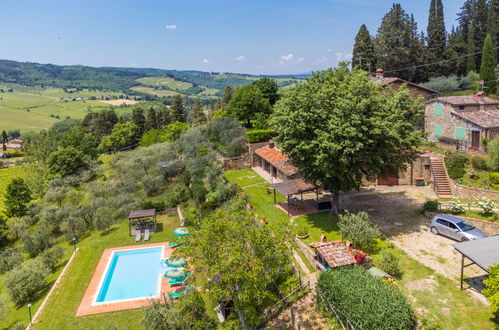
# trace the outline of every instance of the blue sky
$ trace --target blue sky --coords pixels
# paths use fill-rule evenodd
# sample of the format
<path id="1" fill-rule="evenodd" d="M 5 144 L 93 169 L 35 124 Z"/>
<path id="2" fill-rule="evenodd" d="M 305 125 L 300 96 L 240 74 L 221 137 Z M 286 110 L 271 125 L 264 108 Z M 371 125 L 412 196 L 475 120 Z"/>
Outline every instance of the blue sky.
<path id="1" fill-rule="evenodd" d="M 167 69 L 193 69 L 207 71 L 221 71 L 274 74 L 302 73 L 334 66 L 340 60 L 347 59 L 352 50 L 353 40 L 361 24 L 366 24 L 373 35 L 376 31 L 384 14 L 391 8 L 392 0 L 171 0 L 89 0 L 83 1 L 29 0 L 2 0 L 0 26 L 0 58 L 24 61 L 59 64 L 80 64 L 94 66 L 124 66 L 151 67 Z M 413 13 L 421 29 L 426 30 L 428 11 L 430 0 L 405 0 L 400 2 L 407 13 Z M 450 30 L 463 0 L 443 0 L 447 25 Z"/>

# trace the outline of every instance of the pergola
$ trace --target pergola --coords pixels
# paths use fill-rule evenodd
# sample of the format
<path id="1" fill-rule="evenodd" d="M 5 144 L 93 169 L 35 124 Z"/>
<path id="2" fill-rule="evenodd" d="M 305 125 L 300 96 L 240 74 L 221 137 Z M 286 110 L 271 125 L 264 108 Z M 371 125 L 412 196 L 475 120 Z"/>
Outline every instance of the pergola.
<path id="1" fill-rule="evenodd" d="M 274 204 L 277 204 L 276 195 L 276 190 L 283 195 L 287 196 L 288 210 L 288 215 L 290 214 L 289 211 L 290 197 L 294 195 L 301 194 L 301 199 L 303 202 L 303 193 L 314 191 L 316 192 L 316 201 L 319 205 L 319 192 L 320 186 L 308 183 L 303 179 L 301 178 L 297 179 L 286 181 L 274 184 L 272 184 L 274 196 Z"/>
<path id="2" fill-rule="evenodd" d="M 461 289 L 463 289 L 464 268 L 475 264 L 487 272 L 489 267 L 495 264 L 499 263 L 499 235 L 458 243 L 453 246 L 462 255 L 461 270 Z M 470 259 L 471 263 L 464 265 L 464 258 Z"/>
<path id="3" fill-rule="evenodd" d="M 148 228 L 153 232 L 154 232 L 156 227 L 156 209 L 147 209 L 145 210 L 135 210 L 131 211 L 128 217 L 129 221 L 129 229 L 131 237 L 133 235 L 132 231 L 131 222 L 133 220 L 148 218 L 149 218 L 153 219 L 154 223 L 154 225 Z"/>

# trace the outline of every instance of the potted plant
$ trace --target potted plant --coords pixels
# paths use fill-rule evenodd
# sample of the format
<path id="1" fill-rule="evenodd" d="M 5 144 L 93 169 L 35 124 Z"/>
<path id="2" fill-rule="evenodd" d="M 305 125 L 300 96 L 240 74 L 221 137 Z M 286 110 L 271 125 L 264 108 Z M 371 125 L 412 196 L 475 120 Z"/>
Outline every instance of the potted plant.
<path id="1" fill-rule="evenodd" d="M 296 231 L 296 237 L 299 239 L 304 239 L 308 237 L 308 226 L 304 224 L 301 224 L 297 226 Z"/>
<path id="2" fill-rule="evenodd" d="M 267 217 L 263 217 L 261 220 L 262 224 L 267 224 Z"/>

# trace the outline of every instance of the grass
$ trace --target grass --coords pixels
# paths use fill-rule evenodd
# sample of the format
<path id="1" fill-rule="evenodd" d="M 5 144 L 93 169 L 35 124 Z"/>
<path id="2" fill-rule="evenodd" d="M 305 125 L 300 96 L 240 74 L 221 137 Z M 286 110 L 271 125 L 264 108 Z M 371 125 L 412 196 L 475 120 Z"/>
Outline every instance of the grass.
<path id="1" fill-rule="evenodd" d="M 497 220 L 495 217 L 495 213 L 494 213 L 490 215 L 484 215 L 481 211 L 473 210 L 465 210 L 465 211 L 459 214 L 454 214 L 457 216 L 466 217 L 476 219 L 489 221 L 493 222 L 497 222 Z M 451 214 L 449 210 L 442 210 L 443 213 Z"/>
<path id="2" fill-rule="evenodd" d="M 0 130 L 11 130 L 18 129 L 22 131 L 36 130 L 48 128 L 57 121 L 69 117 L 79 119 L 84 117 L 88 111 L 96 111 L 113 108 L 112 107 L 97 100 L 75 101 L 67 102 L 59 100 L 62 98 L 87 98 L 91 96 L 98 98 L 105 96 L 116 96 L 121 94 L 116 93 L 84 90 L 76 93 L 65 93 L 62 89 L 50 88 L 32 88 L 20 90 L 15 89 L 14 92 L 9 92 L 0 94 Z"/>
<path id="3" fill-rule="evenodd" d="M 174 91 L 168 90 L 161 90 L 143 86 L 135 86 L 130 89 L 132 90 L 148 94 L 153 95 L 160 97 L 170 97 L 176 95 L 180 93 Z"/>
<path id="4" fill-rule="evenodd" d="M 115 312 L 79 317 L 75 317 L 76 311 L 91 279 L 96 266 L 104 250 L 108 248 L 131 245 L 141 245 L 135 243 L 134 238 L 129 236 L 128 227 L 128 221 L 123 221 L 113 227 L 106 236 L 98 232 L 93 232 L 78 244 L 79 251 L 62 282 L 59 288 L 50 300 L 36 325 L 36 329 L 105 329 L 114 326 L 120 329 L 142 329 L 141 320 L 144 312 L 140 309 Z M 177 215 L 169 216 L 163 215 L 158 217 L 158 221 L 162 226 L 162 231 L 152 234 L 149 243 L 172 241 L 175 237 L 171 231 L 180 224 Z M 22 309 L 17 316 L 26 321 L 27 312 Z"/>
<path id="5" fill-rule="evenodd" d="M 499 191 L 499 187 L 494 187 L 490 185 L 489 178 L 490 171 L 473 169 L 470 165 L 466 169 L 466 174 L 460 179 L 461 185 L 468 186 L 482 189 L 493 190 Z M 470 177 L 471 172 L 472 173 L 476 174 L 476 177 Z"/>
<path id="6" fill-rule="evenodd" d="M 320 235 L 324 233 L 329 241 L 342 239 L 339 233 L 338 220 L 336 216 L 332 216 L 328 210 L 327 212 L 315 213 L 316 214 L 298 216 L 293 222 L 299 226 L 304 225 L 308 227 L 308 233 L 309 237 L 302 240 L 307 244 L 320 241 Z"/>
<path id="7" fill-rule="evenodd" d="M 11 181 L 14 178 L 18 177 L 22 178 L 26 177 L 27 173 L 27 165 L 20 165 L 16 166 L 10 167 L 0 169 L 0 210 L 2 210 L 4 206 L 4 194 L 6 190 L 7 186 Z"/>
<path id="8" fill-rule="evenodd" d="M 135 80 L 142 85 L 150 87 L 164 86 L 173 90 L 184 91 L 193 86 L 188 82 L 179 81 L 172 78 L 166 77 L 145 77 L 141 78 Z"/>
<path id="9" fill-rule="evenodd" d="M 245 169 L 241 170 L 236 170 L 226 171 L 225 174 L 227 178 L 231 183 L 235 183 L 242 187 L 245 187 L 256 184 L 263 184 L 265 183 L 264 179 L 251 169 Z"/>

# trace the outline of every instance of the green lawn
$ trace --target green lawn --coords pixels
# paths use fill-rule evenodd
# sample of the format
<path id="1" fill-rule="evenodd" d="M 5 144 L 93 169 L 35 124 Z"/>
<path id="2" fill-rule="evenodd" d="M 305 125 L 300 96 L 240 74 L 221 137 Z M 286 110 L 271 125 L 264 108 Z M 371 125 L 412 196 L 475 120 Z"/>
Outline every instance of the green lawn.
<path id="1" fill-rule="evenodd" d="M 265 182 L 263 178 L 259 176 L 256 172 L 251 169 L 244 169 L 242 170 L 236 170 L 226 171 L 225 174 L 227 178 L 231 183 L 235 183 L 242 187 L 245 187 L 250 185 L 259 184 L 264 184 Z"/>
<path id="2" fill-rule="evenodd" d="M 465 210 L 464 212 L 456 215 L 457 216 L 467 217 L 470 218 L 484 220 L 493 222 L 497 222 L 498 220 L 496 217 L 498 216 L 494 214 L 485 216 L 487 215 L 482 214 L 482 212 L 474 210 Z M 444 213 L 450 214 L 451 213 L 447 210 L 443 210 Z"/>
<path id="3" fill-rule="evenodd" d="M 465 186 L 469 186 L 482 189 L 493 190 L 499 190 L 499 187 L 491 187 L 489 180 L 489 171 L 483 170 L 477 170 L 470 167 L 469 165 L 466 169 L 466 173 L 462 179 L 460 179 L 461 184 Z M 471 172 L 472 173 L 476 174 L 476 177 L 470 177 Z"/>
<path id="4" fill-rule="evenodd" d="M 4 194 L 7 186 L 11 181 L 14 178 L 19 177 L 23 178 L 25 177 L 27 173 L 26 168 L 27 170 L 27 165 L 20 165 L 16 166 L 5 168 L 0 169 L 0 210 L 2 210 L 4 205 Z"/>
<path id="5" fill-rule="evenodd" d="M 328 210 L 327 212 L 323 212 L 309 215 L 304 215 L 297 217 L 294 221 L 298 226 L 303 225 L 307 226 L 308 230 L 309 237 L 302 240 L 307 244 L 320 241 L 320 235 L 324 233 L 329 241 L 342 239 L 340 233 L 339 235 L 338 221 L 336 216 L 331 216 L 331 214 Z"/>
<path id="6" fill-rule="evenodd" d="M 136 79 L 136 81 L 145 86 L 154 87 L 160 86 L 164 86 L 173 90 L 184 91 L 193 86 L 191 83 L 187 82 L 179 81 L 172 78 L 166 77 L 145 77 L 143 78 Z"/>
<path id="7" fill-rule="evenodd" d="M 66 93 L 61 89 L 49 88 L 45 89 L 37 88 L 18 90 L 0 94 L 0 130 L 9 130 L 18 129 L 22 131 L 37 130 L 50 127 L 54 123 L 67 117 L 76 118 L 83 118 L 89 110 L 96 111 L 113 108 L 112 106 L 101 102 L 97 100 L 75 101 L 67 102 L 59 100 L 62 98 L 86 98 L 93 96 L 99 98 L 102 96 L 115 96 L 120 95 L 117 93 L 85 90 L 75 93 Z M 122 112 L 129 111 L 125 107 Z"/>
<path id="8" fill-rule="evenodd" d="M 79 251 L 62 282 L 59 288 L 50 300 L 36 325 L 36 329 L 107 329 L 113 326 L 119 329 L 142 329 L 141 322 L 143 314 L 142 309 L 131 310 L 79 317 L 74 316 L 103 252 L 107 248 L 131 245 L 141 245 L 135 243 L 134 238 L 128 235 L 128 221 L 123 221 L 113 227 L 109 234 L 103 235 L 97 232 L 93 232 L 82 241 L 78 243 Z M 169 216 L 158 216 L 158 221 L 162 227 L 162 231 L 152 234 L 149 243 L 153 243 L 165 241 L 172 241 L 175 237 L 171 231 L 180 224 L 177 215 Z M 20 312 L 16 314 L 20 317 L 28 316 L 23 307 Z"/>

